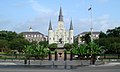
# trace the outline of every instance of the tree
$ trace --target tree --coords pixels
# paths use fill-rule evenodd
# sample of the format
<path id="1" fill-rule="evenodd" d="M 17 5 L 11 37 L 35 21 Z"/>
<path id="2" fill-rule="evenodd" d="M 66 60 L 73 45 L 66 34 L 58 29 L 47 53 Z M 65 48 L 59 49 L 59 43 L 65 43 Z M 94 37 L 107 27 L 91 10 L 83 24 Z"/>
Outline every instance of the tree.
<path id="1" fill-rule="evenodd" d="M 3 48 L 1 49 L 5 48 L 11 50 L 9 49 L 14 50 L 18 50 L 20 53 L 23 49 L 25 44 L 26 45 L 30 43 L 28 41 L 24 39 L 23 35 L 21 33 L 19 34 L 15 33 L 17 32 L 7 31 L 0 31 L 0 41 L 3 41 L 1 42 L 0 43 Z M 3 46 L 4 44 L 4 48 Z M 3 51 L 3 50 L 2 49 L 2 51 Z"/>
<path id="2" fill-rule="evenodd" d="M 24 48 L 24 50 L 23 50 L 25 54 L 25 61 L 26 63 L 28 58 L 29 60 L 29 62 L 28 62 L 30 65 L 30 58 L 33 53 L 34 55 L 34 50 L 35 46 L 31 45 L 25 45 Z"/>
<path id="3" fill-rule="evenodd" d="M 43 47 L 48 47 L 48 41 L 41 41 L 40 40 L 39 45 L 45 46 Z"/>
<path id="4" fill-rule="evenodd" d="M 101 31 L 99 35 L 99 38 L 106 38 L 108 36 L 103 32 Z"/>
<path id="5" fill-rule="evenodd" d="M 77 55 L 81 58 L 83 59 L 86 54 L 87 56 L 87 53 L 86 44 L 82 44 L 78 46 L 77 46 L 72 49 L 73 54 Z"/>
<path id="6" fill-rule="evenodd" d="M 9 48 L 12 50 L 18 50 L 19 52 L 23 52 L 22 51 L 24 47 L 24 45 L 28 45 L 29 43 L 27 40 L 19 38 L 17 38 L 9 42 Z"/>
<path id="7" fill-rule="evenodd" d="M 120 47 L 119 46 L 120 43 L 120 38 L 119 37 L 107 37 L 107 38 L 100 38 L 101 39 L 95 40 L 96 43 L 99 44 L 99 46 L 102 46 L 103 47 L 102 49 L 103 49 L 105 54 L 111 54 L 112 53 L 112 54 L 119 54 L 117 53 L 117 49 L 119 50 Z M 118 48 L 116 49 L 116 48 Z M 119 52 L 119 51 L 118 51 Z"/>
<path id="8" fill-rule="evenodd" d="M 51 44 L 49 44 L 48 48 L 53 51 L 57 48 L 57 44 L 55 43 Z"/>
<path id="9" fill-rule="evenodd" d="M 116 27 L 113 29 L 108 29 L 107 32 L 106 32 L 109 37 L 120 37 L 120 27 Z"/>
<path id="10" fill-rule="evenodd" d="M 30 63 L 30 57 L 35 57 L 35 60 L 37 58 L 38 59 L 42 59 L 47 56 L 49 51 L 47 47 L 46 49 L 45 47 L 38 44 L 36 45 L 28 45 L 24 46 L 24 52 L 26 56 L 24 57 L 26 57 L 25 60 L 26 63 L 28 58 L 29 60 L 29 65 Z"/>
<path id="11" fill-rule="evenodd" d="M 74 37 L 74 43 L 77 44 L 78 44 L 78 39 L 79 35 L 78 37 Z"/>
<path id="12" fill-rule="evenodd" d="M 71 48 L 72 50 L 72 45 L 68 43 L 67 42 L 64 46 L 65 49 L 69 51 Z"/>
<path id="13" fill-rule="evenodd" d="M 33 50 L 35 50 L 34 53 L 35 55 L 41 59 L 42 59 L 48 55 L 49 49 L 45 47 L 38 44 L 37 44 L 35 49 Z"/>
<path id="14" fill-rule="evenodd" d="M 89 33 L 87 33 L 83 36 L 80 38 L 83 40 L 88 44 L 91 40 L 90 35 L 91 35 L 90 31 Z"/>
<path id="15" fill-rule="evenodd" d="M 74 55 L 80 55 L 79 49 L 78 45 L 75 46 L 71 49 L 73 50 L 71 50 Z"/>
<path id="16" fill-rule="evenodd" d="M 90 53 L 91 57 L 91 62 L 89 63 L 94 64 L 95 64 L 96 59 L 96 55 L 101 53 L 102 51 L 101 47 L 99 47 L 96 43 L 92 42 L 91 41 L 88 45 L 87 43 L 87 51 L 89 55 Z"/>
<path id="17" fill-rule="evenodd" d="M 7 49 L 8 45 L 8 41 L 6 40 L 0 40 L 0 52 L 4 52 L 8 50 L 8 47 Z"/>
<path id="18" fill-rule="evenodd" d="M 24 48 L 24 53 L 28 55 L 31 55 L 35 53 L 34 48 L 35 50 L 35 46 L 31 45 L 25 45 Z"/>
<path id="19" fill-rule="evenodd" d="M 86 44 L 81 44 L 79 47 L 80 56 L 81 55 L 87 55 L 87 53 Z"/>
<path id="20" fill-rule="evenodd" d="M 110 44 L 110 48 L 106 51 L 106 53 L 115 54 L 120 54 L 120 43 L 117 43 L 115 42 Z"/>

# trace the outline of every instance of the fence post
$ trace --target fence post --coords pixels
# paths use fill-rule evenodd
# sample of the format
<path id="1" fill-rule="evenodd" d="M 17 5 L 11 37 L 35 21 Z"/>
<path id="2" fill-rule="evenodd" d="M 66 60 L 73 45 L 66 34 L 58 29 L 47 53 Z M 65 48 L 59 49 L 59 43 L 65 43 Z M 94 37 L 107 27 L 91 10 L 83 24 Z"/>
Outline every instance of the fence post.
<path id="1" fill-rule="evenodd" d="M 65 49 L 64 54 L 64 60 L 67 60 L 67 53 Z"/>
<path id="2" fill-rule="evenodd" d="M 49 60 L 51 60 L 51 51 L 49 51 Z"/>
<path id="3" fill-rule="evenodd" d="M 71 50 L 70 53 L 70 60 L 73 60 L 73 54 Z"/>
<path id="4" fill-rule="evenodd" d="M 104 55 L 104 60 L 106 57 L 104 53 Z"/>
<path id="5" fill-rule="evenodd" d="M 25 57 L 24 64 L 27 64 L 27 59 Z"/>
<path id="6" fill-rule="evenodd" d="M 55 51 L 55 60 L 57 60 L 58 59 L 57 55 L 57 51 Z"/>
<path id="7" fill-rule="evenodd" d="M 118 53 L 118 60 L 120 56 Z"/>

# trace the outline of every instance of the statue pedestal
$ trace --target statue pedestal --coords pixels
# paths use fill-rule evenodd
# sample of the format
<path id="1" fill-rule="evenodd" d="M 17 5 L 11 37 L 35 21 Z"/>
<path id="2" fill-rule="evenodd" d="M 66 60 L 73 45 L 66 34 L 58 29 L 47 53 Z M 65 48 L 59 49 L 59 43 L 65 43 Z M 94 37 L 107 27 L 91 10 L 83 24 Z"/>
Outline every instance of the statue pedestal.
<path id="1" fill-rule="evenodd" d="M 64 44 L 57 44 L 58 49 L 59 48 L 63 48 L 64 46 Z"/>
<path id="2" fill-rule="evenodd" d="M 60 49 L 56 49 L 58 57 L 58 60 L 64 60 L 64 49 L 62 48 L 58 48 Z"/>

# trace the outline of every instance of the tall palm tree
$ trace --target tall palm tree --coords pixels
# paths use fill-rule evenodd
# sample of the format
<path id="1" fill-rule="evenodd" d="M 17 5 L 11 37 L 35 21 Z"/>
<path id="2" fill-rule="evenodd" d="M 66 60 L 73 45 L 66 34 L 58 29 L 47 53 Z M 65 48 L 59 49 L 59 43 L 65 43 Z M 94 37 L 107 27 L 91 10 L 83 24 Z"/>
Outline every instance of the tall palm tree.
<path id="1" fill-rule="evenodd" d="M 91 62 L 89 63 L 94 64 L 95 64 L 96 59 L 96 55 L 101 53 L 102 51 L 101 47 L 99 47 L 96 43 L 92 42 L 88 43 L 90 44 L 87 44 L 86 48 L 87 46 L 87 53 L 91 55 Z"/>
<path id="2" fill-rule="evenodd" d="M 86 45 L 85 44 L 81 44 L 79 47 L 79 48 L 80 55 L 86 55 L 87 54 Z"/>
<path id="3" fill-rule="evenodd" d="M 24 48 L 24 53 L 27 54 L 32 54 L 33 53 L 33 49 L 31 45 L 25 45 Z"/>
<path id="4" fill-rule="evenodd" d="M 45 47 L 38 44 L 35 49 L 35 53 L 34 54 L 39 56 L 40 59 L 42 59 L 47 56 L 49 51 L 48 48 Z"/>
<path id="5" fill-rule="evenodd" d="M 26 57 L 25 60 L 26 62 L 28 58 L 29 60 L 29 65 L 30 63 L 30 57 L 34 52 L 33 46 L 29 45 L 25 45 L 27 46 L 24 46 L 24 52 L 26 56 L 24 57 Z"/>

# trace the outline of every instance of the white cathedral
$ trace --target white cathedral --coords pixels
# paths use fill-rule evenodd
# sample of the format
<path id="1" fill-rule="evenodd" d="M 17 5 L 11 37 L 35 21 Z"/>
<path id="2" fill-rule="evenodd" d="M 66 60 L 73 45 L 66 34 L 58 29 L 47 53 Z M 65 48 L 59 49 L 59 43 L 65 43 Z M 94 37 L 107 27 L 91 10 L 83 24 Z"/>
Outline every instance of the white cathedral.
<path id="1" fill-rule="evenodd" d="M 49 44 L 56 43 L 59 45 L 63 45 L 67 43 L 72 44 L 74 40 L 74 36 L 73 38 L 74 32 L 72 22 L 72 21 L 71 19 L 70 26 L 69 30 L 66 30 L 64 26 L 64 22 L 62 13 L 62 9 L 60 6 L 60 9 L 58 21 L 58 26 L 56 30 L 53 30 L 51 20 L 49 24 L 48 34 L 48 38 Z"/>

